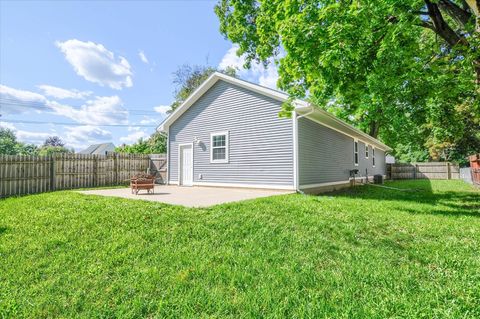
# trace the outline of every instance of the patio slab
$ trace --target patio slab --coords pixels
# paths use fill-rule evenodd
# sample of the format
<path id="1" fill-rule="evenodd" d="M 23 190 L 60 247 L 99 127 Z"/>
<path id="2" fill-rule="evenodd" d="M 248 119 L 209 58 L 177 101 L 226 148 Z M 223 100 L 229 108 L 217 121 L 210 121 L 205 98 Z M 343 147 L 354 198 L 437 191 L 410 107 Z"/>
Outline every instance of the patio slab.
<path id="1" fill-rule="evenodd" d="M 80 193 L 91 195 L 96 195 L 125 198 L 130 199 L 154 201 L 176 205 L 180 205 L 188 207 L 206 207 L 214 205 L 244 200 L 277 195 L 293 193 L 293 191 L 272 190 L 262 189 L 234 188 L 210 187 L 202 187 L 198 186 L 188 187 L 184 187 L 169 185 L 156 185 L 154 194 L 149 194 L 145 191 L 140 191 L 138 195 L 132 194 L 130 188 L 103 189 L 97 190 L 80 191 Z"/>

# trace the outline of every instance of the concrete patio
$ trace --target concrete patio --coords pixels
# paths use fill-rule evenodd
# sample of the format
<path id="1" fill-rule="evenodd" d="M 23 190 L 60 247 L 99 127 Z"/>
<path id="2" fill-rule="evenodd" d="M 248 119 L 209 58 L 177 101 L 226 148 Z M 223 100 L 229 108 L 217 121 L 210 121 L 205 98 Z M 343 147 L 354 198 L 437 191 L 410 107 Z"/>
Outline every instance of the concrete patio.
<path id="1" fill-rule="evenodd" d="M 188 207 L 206 207 L 226 203 L 271 196 L 292 193 L 292 191 L 273 190 L 261 189 L 233 188 L 209 187 L 183 187 L 168 185 L 156 185 L 154 194 L 149 194 L 144 190 L 140 191 L 138 195 L 132 194 L 130 188 L 103 189 L 97 190 L 80 191 L 80 193 L 90 195 L 96 195 L 125 198 L 130 199 L 154 201 L 176 205 L 180 205 Z"/>

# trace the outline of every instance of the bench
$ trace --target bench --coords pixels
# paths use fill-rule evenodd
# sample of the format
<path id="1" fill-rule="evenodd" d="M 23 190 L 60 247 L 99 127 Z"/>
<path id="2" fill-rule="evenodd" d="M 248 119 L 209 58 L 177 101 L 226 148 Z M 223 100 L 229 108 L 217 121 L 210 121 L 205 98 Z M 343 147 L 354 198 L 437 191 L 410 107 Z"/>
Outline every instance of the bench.
<path id="1" fill-rule="evenodd" d="M 130 185 L 132 194 L 134 194 L 138 195 L 139 190 L 146 190 L 149 194 L 151 189 L 153 195 L 154 193 L 154 187 L 155 177 L 151 175 L 145 174 L 138 174 L 140 175 L 133 176 L 131 179 Z"/>

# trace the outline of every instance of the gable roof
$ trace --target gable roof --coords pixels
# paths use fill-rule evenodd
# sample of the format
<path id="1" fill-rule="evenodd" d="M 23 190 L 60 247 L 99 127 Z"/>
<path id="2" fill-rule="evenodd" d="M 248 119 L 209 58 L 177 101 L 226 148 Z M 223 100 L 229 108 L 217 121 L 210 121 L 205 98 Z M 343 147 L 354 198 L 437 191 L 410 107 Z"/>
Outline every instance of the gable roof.
<path id="1" fill-rule="evenodd" d="M 158 131 L 166 132 L 169 126 L 173 123 L 201 97 L 206 92 L 218 81 L 221 80 L 261 94 L 279 101 L 284 102 L 288 100 L 289 95 L 283 92 L 272 89 L 217 72 L 214 72 L 211 76 L 206 79 L 186 100 L 157 127 Z M 339 119 L 333 115 L 303 100 L 295 99 L 293 103 L 296 112 L 301 115 L 318 122 L 353 138 L 387 151 L 391 151 L 391 148 L 381 142 L 349 124 Z"/>
<path id="2" fill-rule="evenodd" d="M 77 153 L 82 154 L 91 154 L 104 155 L 108 152 L 113 152 L 115 149 L 115 145 L 112 143 L 104 143 L 100 144 L 97 144 L 91 145 L 85 149 Z"/>

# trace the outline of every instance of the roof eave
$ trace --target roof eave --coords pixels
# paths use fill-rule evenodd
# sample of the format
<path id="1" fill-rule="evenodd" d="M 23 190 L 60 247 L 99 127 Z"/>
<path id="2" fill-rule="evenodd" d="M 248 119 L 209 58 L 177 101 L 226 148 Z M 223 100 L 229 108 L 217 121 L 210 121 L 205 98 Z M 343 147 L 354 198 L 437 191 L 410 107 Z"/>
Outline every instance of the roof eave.
<path id="1" fill-rule="evenodd" d="M 296 107 L 295 110 L 298 114 L 306 114 L 313 110 L 313 113 L 306 116 L 307 118 L 309 117 L 315 119 L 314 115 L 316 115 L 322 119 L 318 120 L 325 126 L 333 126 L 333 128 L 345 134 L 373 145 L 378 148 L 388 152 L 392 150 L 392 148 L 375 138 L 347 123 L 341 120 L 332 114 L 311 104 L 307 106 Z M 332 122 L 330 123 L 326 123 L 325 119 Z"/>

